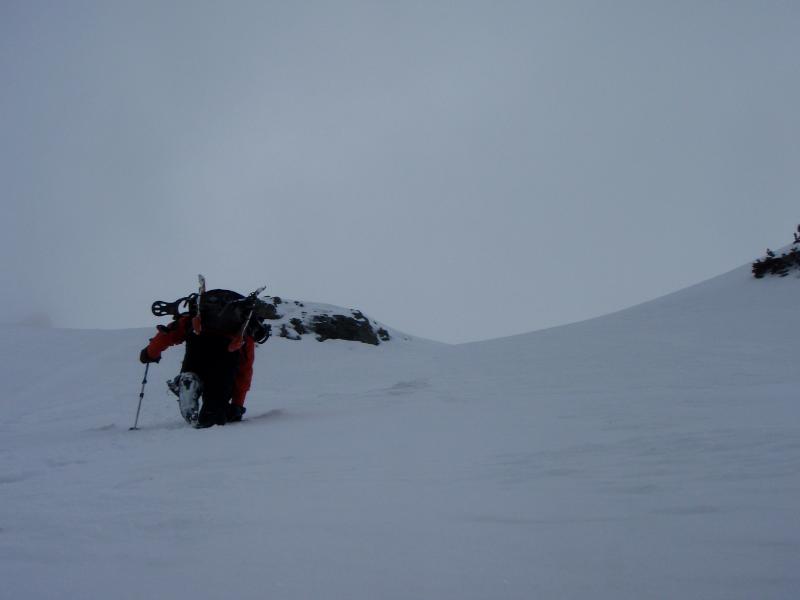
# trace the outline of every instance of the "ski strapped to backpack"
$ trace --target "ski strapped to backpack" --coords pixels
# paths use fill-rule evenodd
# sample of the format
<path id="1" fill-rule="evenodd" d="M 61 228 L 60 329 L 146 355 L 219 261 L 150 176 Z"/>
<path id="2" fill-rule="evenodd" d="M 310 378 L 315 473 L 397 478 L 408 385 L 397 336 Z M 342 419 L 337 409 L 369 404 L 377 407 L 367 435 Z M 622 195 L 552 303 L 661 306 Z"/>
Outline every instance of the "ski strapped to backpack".
<path id="1" fill-rule="evenodd" d="M 206 282 L 204 276 L 201 274 L 198 275 L 199 285 L 199 291 L 197 299 L 198 308 L 197 313 L 193 318 L 192 323 L 195 334 L 200 334 L 202 330 L 202 325 L 200 312 L 199 307 L 201 306 L 202 302 L 206 289 Z"/>
<path id="2" fill-rule="evenodd" d="M 152 304 L 151 311 L 157 317 L 170 315 L 175 320 L 185 317 L 191 317 L 192 328 L 197 335 L 201 332 L 230 337 L 229 351 L 233 352 L 239 350 L 244 344 L 245 336 L 251 336 L 259 344 L 264 343 L 270 335 L 272 327 L 263 320 L 279 318 L 274 305 L 265 301 L 258 297 L 266 288 L 260 288 L 245 297 L 234 291 L 219 289 L 206 291 L 204 278 L 200 276 L 199 291 L 171 302 L 157 301 Z M 165 325 L 158 325 L 159 329 L 166 329 Z"/>

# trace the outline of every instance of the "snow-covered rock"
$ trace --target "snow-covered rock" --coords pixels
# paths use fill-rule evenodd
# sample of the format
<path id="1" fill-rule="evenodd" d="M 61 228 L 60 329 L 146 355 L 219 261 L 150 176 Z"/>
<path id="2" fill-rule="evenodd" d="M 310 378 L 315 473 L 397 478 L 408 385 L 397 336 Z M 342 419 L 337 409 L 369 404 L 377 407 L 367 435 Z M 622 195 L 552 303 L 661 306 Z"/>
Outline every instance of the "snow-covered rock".
<path id="1" fill-rule="evenodd" d="M 274 305 L 278 318 L 270 321 L 274 335 L 293 340 L 298 340 L 313 336 L 318 342 L 332 339 L 356 341 L 374 345 L 389 341 L 395 336 L 409 338 L 396 330 L 391 333 L 388 327 L 364 315 L 360 310 L 343 308 L 327 304 L 305 302 L 294 300 L 285 300 L 280 297 L 263 297 L 265 301 Z"/>
<path id="2" fill-rule="evenodd" d="M 760 279 L 768 275 L 775 275 L 780 277 L 784 277 L 788 276 L 790 272 L 800 270 L 800 240 L 797 234 L 795 234 L 796 241 L 790 246 L 783 248 L 777 252 L 767 249 L 765 256 L 755 261 L 752 265 L 752 272 L 755 277 Z"/>

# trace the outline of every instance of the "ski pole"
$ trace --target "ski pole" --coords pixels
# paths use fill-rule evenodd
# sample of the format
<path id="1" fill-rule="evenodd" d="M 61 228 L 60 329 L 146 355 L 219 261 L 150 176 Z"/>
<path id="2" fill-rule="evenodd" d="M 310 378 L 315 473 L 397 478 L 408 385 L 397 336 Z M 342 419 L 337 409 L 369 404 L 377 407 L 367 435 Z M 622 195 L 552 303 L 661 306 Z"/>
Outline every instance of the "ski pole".
<path id="1" fill-rule="evenodd" d="M 144 395 L 145 386 L 147 382 L 147 375 L 149 370 L 150 362 L 146 366 L 140 394 L 139 399 L 136 416 L 134 425 L 128 429 L 131 430 L 138 430 L 138 421 L 140 413 L 142 402 Z"/>

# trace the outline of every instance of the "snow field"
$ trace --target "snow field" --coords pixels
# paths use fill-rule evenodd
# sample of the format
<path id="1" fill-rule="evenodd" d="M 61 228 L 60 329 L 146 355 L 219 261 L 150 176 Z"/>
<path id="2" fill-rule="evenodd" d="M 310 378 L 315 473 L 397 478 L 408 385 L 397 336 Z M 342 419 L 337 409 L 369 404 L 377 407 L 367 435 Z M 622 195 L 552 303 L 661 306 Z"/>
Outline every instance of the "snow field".
<path id="1" fill-rule="evenodd" d="M 3 327 L 4 418 L 0 424 L 0 573 L 6 598 L 241 598 L 454 599 L 507 598 L 793 598 L 800 583 L 800 428 L 795 340 L 800 329 L 800 283 L 795 278 L 755 281 L 741 268 L 703 284 L 607 317 L 525 335 L 459 346 L 401 339 L 376 347 L 347 342 L 271 340 L 259 348 L 246 422 L 197 432 L 184 425 L 163 383 L 179 369 L 182 349 L 172 349 L 151 369 L 138 432 L 130 432 L 144 368 L 135 360 L 151 333 L 148 329 L 104 332 Z"/>

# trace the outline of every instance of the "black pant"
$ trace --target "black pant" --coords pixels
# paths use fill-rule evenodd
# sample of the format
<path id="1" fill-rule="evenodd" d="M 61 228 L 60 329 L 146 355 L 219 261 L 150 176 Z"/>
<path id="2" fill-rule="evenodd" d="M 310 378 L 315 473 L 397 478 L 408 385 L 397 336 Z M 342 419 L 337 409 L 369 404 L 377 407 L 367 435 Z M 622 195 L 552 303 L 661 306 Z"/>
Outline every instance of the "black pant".
<path id="1" fill-rule="evenodd" d="M 228 352 L 228 346 L 231 340 L 226 337 L 207 333 L 197 335 L 193 332 L 189 332 L 186 339 L 186 351 L 181 371 L 195 373 L 203 383 L 203 401 L 199 416 L 201 422 L 225 424 L 227 407 L 233 392 L 234 384 L 239 364 L 239 352 Z"/>

